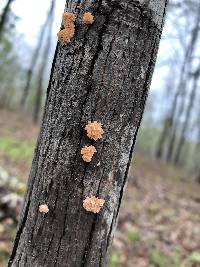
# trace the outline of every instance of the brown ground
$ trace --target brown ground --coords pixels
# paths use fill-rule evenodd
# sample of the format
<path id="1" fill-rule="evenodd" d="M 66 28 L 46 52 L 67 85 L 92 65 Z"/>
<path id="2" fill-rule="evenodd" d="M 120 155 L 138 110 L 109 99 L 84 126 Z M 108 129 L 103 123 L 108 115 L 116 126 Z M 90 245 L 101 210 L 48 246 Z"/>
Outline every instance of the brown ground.
<path id="1" fill-rule="evenodd" d="M 109 267 L 200 267 L 200 185 L 196 183 L 186 171 L 175 169 L 162 163 L 143 155 L 137 153 L 133 161 L 134 171 L 131 167 L 130 177 L 122 207 L 112 253 L 111 260 Z M 29 119 L 24 119 L 24 116 L 0 110 L 0 137 L 11 136 L 23 142 L 26 141 L 34 145 L 38 131 L 38 127 L 33 125 Z M 27 163 L 24 159 L 11 159 L 5 152 L 0 150 L 0 166 L 7 170 L 11 175 L 20 176 L 25 181 L 30 167 L 30 159 Z M 8 219 L 5 223 L 0 223 L 0 262 L 6 258 L 11 248 L 11 243 L 14 233 L 12 221 Z M 0 263 L 0 267 L 5 266 L 5 263 Z"/>
<path id="2" fill-rule="evenodd" d="M 195 267 L 200 266 L 200 197 L 200 185 L 193 181 L 185 172 L 168 167 L 161 163 L 155 161 L 154 159 L 150 160 L 140 155 L 135 157 L 135 165 L 134 174 L 135 179 L 131 175 L 123 203 L 119 220 L 119 225 L 114 243 L 114 250 L 118 259 L 122 263 L 117 266 L 131 267 L 135 266 L 140 267 L 158 266 L 159 267 L 170 267 L 175 266 L 179 267 L 190 266 Z"/>
<path id="3" fill-rule="evenodd" d="M 34 148 L 39 129 L 38 125 L 34 125 L 31 118 L 27 117 L 26 118 L 26 114 L 20 114 L 16 112 L 4 110 L 0 109 L 0 137 L 11 138 L 13 138 L 23 143 L 24 141 L 30 143 L 31 145 L 31 149 Z M 0 149 L 0 166 L 5 167 L 5 169 L 10 172 L 8 173 L 11 175 L 22 177 L 24 178 L 28 176 L 29 169 L 31 158 L 27 160 L 22 158 L 14 160 L 11 160 L 9 156 Z"/>
<path id="4" fill-rule="evenodd" d="M 28 117 L 26 117 L 26 114 L 18 113 L 13 111 L 3 110 L 1 108 L 0 113 L 0 135 L 13 135 L 17 138 L 21 139 L 23 141 L 24 139 L 27 140 L 35 141 L 38 131 L 39 126 L 32 123 L 32 119 Z"/>

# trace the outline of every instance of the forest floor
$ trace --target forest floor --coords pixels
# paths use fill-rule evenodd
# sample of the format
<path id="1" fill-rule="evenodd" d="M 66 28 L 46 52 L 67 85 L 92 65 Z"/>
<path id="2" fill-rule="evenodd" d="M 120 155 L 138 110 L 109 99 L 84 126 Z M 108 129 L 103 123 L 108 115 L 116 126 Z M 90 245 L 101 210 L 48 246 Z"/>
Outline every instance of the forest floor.
<path id="1" fill-rule="evenodd" d="M 129 181 L 121 209 L 111 257 L 109 267 L 196 267 L 200 267 L 200 186 L 186 170 L 176 169 L 159 162 L 152 158 L 137 152 L 134 157 L 129 176 Z M 15 177 L 19 183 L 25 185 L 16 193 L 20 194 L 24 193 L 26 180 L 30 167 L 38 130 L 38 126 L 33 125 L 30 120 L 21 115 L 11 112 L 0 110 L 0 177 Z M 7 259 L 11 249 L 16 227 L 11 217 L 0 221 L 0 267 L 5 267 Z"/>

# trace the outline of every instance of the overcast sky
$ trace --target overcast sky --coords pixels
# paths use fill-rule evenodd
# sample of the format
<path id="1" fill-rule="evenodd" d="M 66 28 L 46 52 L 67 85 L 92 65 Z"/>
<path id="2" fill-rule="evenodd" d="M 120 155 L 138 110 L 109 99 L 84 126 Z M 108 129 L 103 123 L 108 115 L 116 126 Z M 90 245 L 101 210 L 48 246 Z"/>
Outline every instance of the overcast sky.
<path id="1" fill-rule="evenodd" d="M 50 0 L 31 0 L 33 1 L 27 0 L 18 0 L 13 3 L 12 8 L 14 12 L 20 19 L 17 25 L 17 29 L 19 32 L 24 34 L 24 37 L 27 43 L 31 46 L 33 46 L 33 45 L 37 39 L 38 33 L 39 35 L 39 30 L 40 26 L 44 23 L 50 4 Z M 56 33 L 58 32 L 61 22 L 62 15 L 64 8 L 65 4 L 65 0 L 56 0 L 56 5 L 55 20 L 53 30 L 53 34 L 56 38 Z"/>

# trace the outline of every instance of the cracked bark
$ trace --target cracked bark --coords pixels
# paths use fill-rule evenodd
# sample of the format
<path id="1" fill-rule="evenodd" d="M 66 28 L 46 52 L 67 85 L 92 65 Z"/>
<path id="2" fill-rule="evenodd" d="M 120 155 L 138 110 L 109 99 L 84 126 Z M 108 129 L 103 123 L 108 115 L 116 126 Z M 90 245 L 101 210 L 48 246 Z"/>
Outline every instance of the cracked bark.
<path id="1" fill-rule="evenodd" d="M 8 266 L 50 266 L 68 267 L 106 266 L 108 252 L 111 244 L 126 181 L 137 133 L 141 120 L 154 66 L 163 24 L 163 18 L 166 10 L 167 0 L 134 1 L 123 0 L 117 1 L 93 0 L 68 0 L 66 4 L 66 10 L 79 14 L 76 23 L 76 35 L 72 43 L 67 46 L 57 45 L 49 84 L 43 121 L 36 149 L 28 184 L 28 188 L 13 250 Z M 103 124 L 105 133 L 102 140 L 94 142 L 88 139 L 83 129 L 88 120 L 98 121 Z M 84 210 L 82 206 L 84 197 L 92 195 L 105 199 L 105 205 L 99 214 L 95 215 Z M 82 146 L 95 143 L 97 151 L 91 163 L 87 164 L 82 160 L 80 152 Z M 95 23 L 89 27 L 82 24 L 82 16 L 84 12 L 89 10 L 95 15 Z M 38 212 L 38 206 L 45 202 L 49 207 L 50 211 L 47 215 L 43 215 Z"/>

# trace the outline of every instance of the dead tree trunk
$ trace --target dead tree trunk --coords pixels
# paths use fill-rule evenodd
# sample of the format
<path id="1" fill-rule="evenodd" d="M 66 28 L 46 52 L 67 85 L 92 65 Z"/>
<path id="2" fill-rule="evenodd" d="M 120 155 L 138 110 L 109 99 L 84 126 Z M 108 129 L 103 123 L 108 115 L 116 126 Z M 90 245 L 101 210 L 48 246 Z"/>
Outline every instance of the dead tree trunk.
<path id="1" fill-rule="evenodd" d="M 20 104 L 21 108 L 23 108 L 25 104 L 30 90 L 31 82 L 34 72 L 39 55 L 40 51 L 41 50 L 45 34 L 48 25 L 51 19 L 52 7 L 53 6 L 51 6 L 48 13 L 47 12 L 47 17 L 43 25 L 42 26 L 39 37 L 37 45 L 32 57 L 32 59 L 30 65 L 30 66 L 27 71 L 26 78 L 25 86 L 24 86 Z"/>
<path id="2" fill-rule="evenodd" d="M 8 0 L 5 6 L 1 16 L 0 19 L 0 39 L 1 39 L 4 29 L 6 23 L 10 8 L 11 5 L 14 0 Z"/>
<path id="3" fill-rule="evenodd" d="M 164 15 L 166 10 L 167 0 L 130 1 L 126 0 L 114 1 L 110 0 L 76 1 L 67 0 L 66 10 L 77 14 L 76 25 L 76 33 L 72 42 L 66 46 L 58 45 L 56 51 L 48 90 L 43 122 L 29 179 L 28 190 L 11 257 L 8 266 L 21 266 L 34 267 L 38 266 L 81 267 L 85 266 L 89 267 L 106 266 L 108 250 L 111 244 L 131 160 L 137 132 L 140 124 L 151 79 L 162 29 Z M 102 123 L 104 131 L 103 139 L 94 143 L 89 140 L 84 131 L 84 126 L 89 121 L 97 121 Z M 86 211 L 83 207 L 83 200 L 88 196 L 96 196 L 105 200 L 105 204 L 99 214 L 94 214 Z M 81 148 L 89 144 L 94 144 L 97 151 L 92 161 L 86 164 L 82 159 L 80 152 Z M 89 10 L 95 15 L 94 25 L 89 26 L 82 24 L 83 13 Z M 45 215 L 40 214 L 37 207 L 45 202 L 49 208 L 49 213 Z"/>
<path id="4" fill-rule="evenodd" d="M 43 90 L 43 85 L 46 68 L 48 61 L 47 59 L 50 52 L 51 47 L 52 29 L 54 17 L 55 0 L 52 0 L 50 14 L 49 12 L 50 17 L 49 21 L 49 25 L 46 25 L 47 33 L 47 38 L 46 43 L 44 47 L 44 53 L 43 53 L 41 65 L 39 69 L 38 77 L 38 81 L 36 93 L 34 109 L 33 115 L 33 119 L 34 123 L 37 123 L 39 119 L 40 112 L 42 100 Z"/>

